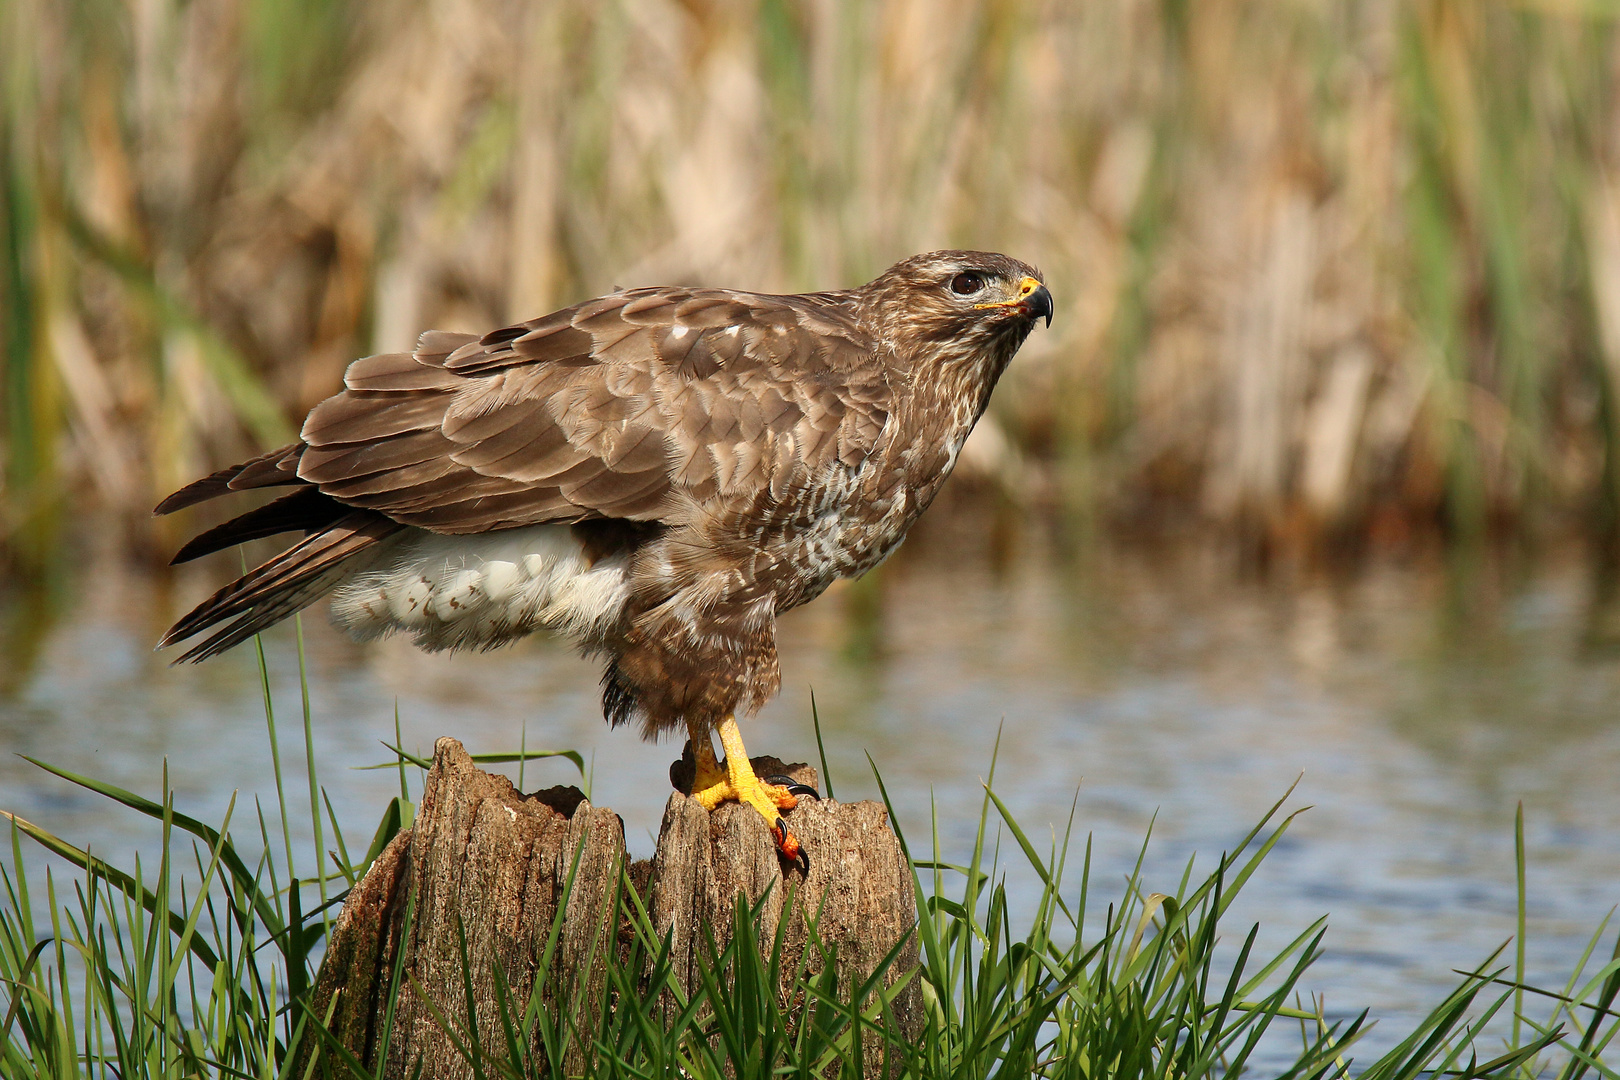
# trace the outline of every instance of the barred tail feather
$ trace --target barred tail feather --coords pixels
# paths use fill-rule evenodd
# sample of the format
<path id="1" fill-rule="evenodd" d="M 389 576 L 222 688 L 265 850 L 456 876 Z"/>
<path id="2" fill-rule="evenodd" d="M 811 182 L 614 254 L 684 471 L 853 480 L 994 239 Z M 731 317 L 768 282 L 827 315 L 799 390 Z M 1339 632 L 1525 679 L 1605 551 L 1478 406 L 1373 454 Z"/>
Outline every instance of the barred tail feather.
<path id="1" fill-rule="evenodd" d="M 159 644 L 160 649 L 232 620 L 236 620 L 181 656 L 175 663 L 200 661 L 223 652 L 320 599 L 352 573 L 367 566 L 381 543 L 403 527 L 372 511 L 351 512 L 229 584 L 191 611 L 171 628 Z"/>

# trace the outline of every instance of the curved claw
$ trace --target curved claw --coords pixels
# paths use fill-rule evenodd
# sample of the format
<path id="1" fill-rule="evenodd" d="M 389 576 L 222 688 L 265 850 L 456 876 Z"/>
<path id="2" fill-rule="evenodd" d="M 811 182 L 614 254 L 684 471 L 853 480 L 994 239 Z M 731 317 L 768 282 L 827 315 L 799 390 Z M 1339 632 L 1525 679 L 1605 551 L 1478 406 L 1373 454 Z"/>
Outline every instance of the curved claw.
<path id="1" fill-rule="evenodd" d="M 788 829 L 785 820 L 778 816 L 771 830 L 779 854 L 799 867 L 806 876 L 809 872 L 810 865 L 807 853 L 797 839 Z"/>
<path id="2" fill-rule="evenodd" d="M 820 801 L 820 794 L 814 787 L 795 781 L 792 777 L 782 774 L 776 774 L 763 778 L 764 782 L 770 784 L 781 787 L 794 796 L 807 796 Z"/>

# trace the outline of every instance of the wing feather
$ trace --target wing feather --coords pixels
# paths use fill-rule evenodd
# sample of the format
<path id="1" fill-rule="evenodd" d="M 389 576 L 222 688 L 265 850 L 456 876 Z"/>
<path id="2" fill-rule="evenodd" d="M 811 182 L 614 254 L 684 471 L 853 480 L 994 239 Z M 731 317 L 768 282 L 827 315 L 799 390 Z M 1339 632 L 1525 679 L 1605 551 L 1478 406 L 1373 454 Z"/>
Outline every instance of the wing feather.
<path id="1" fill-rule="evenodd" d="M 323 484 L 320 489 L 334 498 L 352 505 L 365 506 L 369 496 L 383 496 L 391 502 L 399 498 L 401 493 L 424 490 L 442 481 L 446 491 L 462 483 L 457 462 L 450 457 L 426 460 L 415 465 L 393 470 L 369 474 Z"/>
<path id="2" fill-rule="evenodd" d="M 558 429 L 550 427 L 532 442 L 523 442 L 520 437 L 507 444 L 480 444 L 457 451 L 454 459 L 486 477 L 502 477 L 518 484 L 555 483 L 557 477 L 587 461 L 592 456 L 586 449 L 568 441 Z"/>
<path id="3" fill-rule="evenodd" d="M 377 511 L 397 522 L 449 533 L 599 517 L 663 520 L 694 502 L 781 498 L 798 485 L 817 485 L 832 469 L 857 467 L 876 446 L 888 417 L 889 397 L 852 377 L 879 367 L 844 293 L 792 298 L 677 287 L 617 293 L 479 337 L 438 332 L 423 335 L 414 355 L 392 354 L 356 361 L 345 378 L 346 391 L 318 406 L 307 421 L 296 476 L 344 503 Z"/>
<path id="4" fill-rule="evenodd" d="M 364 424 L 357 424 L 343 433 L 344 442 L 311 443 L 302 455 L 299 465 L 299 477 L 320 486 L 327 481 L 339 481 L 416 466 L 449 455 L 456 445 L 438 428 L 394 436 L 383 436 L 370 441 Z"/>
<path id="5" fill-rule="evenodd" d="M 359 359 L 351 363 L 345 373 L 344 382 L 349 391 L 403 394 L 414 391 L 453 390 L 458 381 L 454 373 L 444 368 L 445 353 L 436 348 L 430 352 L 379 354 Z M 468 335 L 441 335 L 467 341 Z"/>
<path id="6" fill-rule="evenodd" d="M 371 440 L 438 428 L 443 423 L 447 392 L 403 394 L 395 393 L 352 392 L 329 397 L 313 409 L 305 421 L 301 435 L 306 442 L 320 443 L 343 437 L 359 429 Z"/>

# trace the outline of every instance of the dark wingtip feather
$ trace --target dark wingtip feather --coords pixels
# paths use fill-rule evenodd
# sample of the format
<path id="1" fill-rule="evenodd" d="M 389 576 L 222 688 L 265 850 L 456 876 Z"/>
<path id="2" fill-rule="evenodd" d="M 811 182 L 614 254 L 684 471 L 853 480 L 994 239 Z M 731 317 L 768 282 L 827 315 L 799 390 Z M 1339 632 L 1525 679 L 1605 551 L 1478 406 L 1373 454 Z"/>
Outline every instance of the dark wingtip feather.
<path id="1" fill-rule="evenodd" d="M 170 565 L 178 565 L 237 544 L 292 531 L 312 531 L 325 527 L 350 512 L 350 508 L 323 494 L 315 486 L 308 486 L 201 533 L 182 546 L 170 561 Z"/>
<path id="2" fill-rule="evenodd" d="M 154 509 L 154 515 L 165 515 L 220 496 L 234 490 L 297 483 L 296 465 L 303 443 L 293 443 L 244 462 L 222 469 L 189 484 L 163 499 Z"/>
<path id="3" fill-rule="evenodd" d="M 167 496 L 153 510 L 154 515 L 163 516 L 229 492 L 229 477 L 234 474 L 235 467 L 195 481 Z"/>

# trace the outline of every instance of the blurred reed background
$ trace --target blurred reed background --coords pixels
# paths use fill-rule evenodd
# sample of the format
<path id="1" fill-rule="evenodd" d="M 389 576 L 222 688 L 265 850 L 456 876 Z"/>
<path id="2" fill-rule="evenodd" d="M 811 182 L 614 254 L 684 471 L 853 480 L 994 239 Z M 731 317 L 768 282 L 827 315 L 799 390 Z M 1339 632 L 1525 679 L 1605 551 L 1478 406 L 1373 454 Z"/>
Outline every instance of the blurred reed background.
<path id="1" fill-rule="evenodd" d="M 0 0 L 0 244 L 2 537 L 14 566 L 48 563 L 74 513 L 100 507 L 132 551 L 165 550 L 148 510 L 163 493 L 205 471 L 286 439 L 355 355 L 408 347 L 422 328 L 488 329 L 620 286 L 682 281 L 781 291 L 854 285 L 910 252 L 948 245 L 1000 249 L 1041 265 L 1060 307 L 1051 331 L 1033 335 L 964 462 L 1018 505 L 1055 510 L 1066 520 L 1136 528 L 1206 526 L 1259 551 L 1508 533 L 1613 534 L 1620 502 L 1620 181 L 1612 1 L 1593 0 L 286 0 Z"/>

